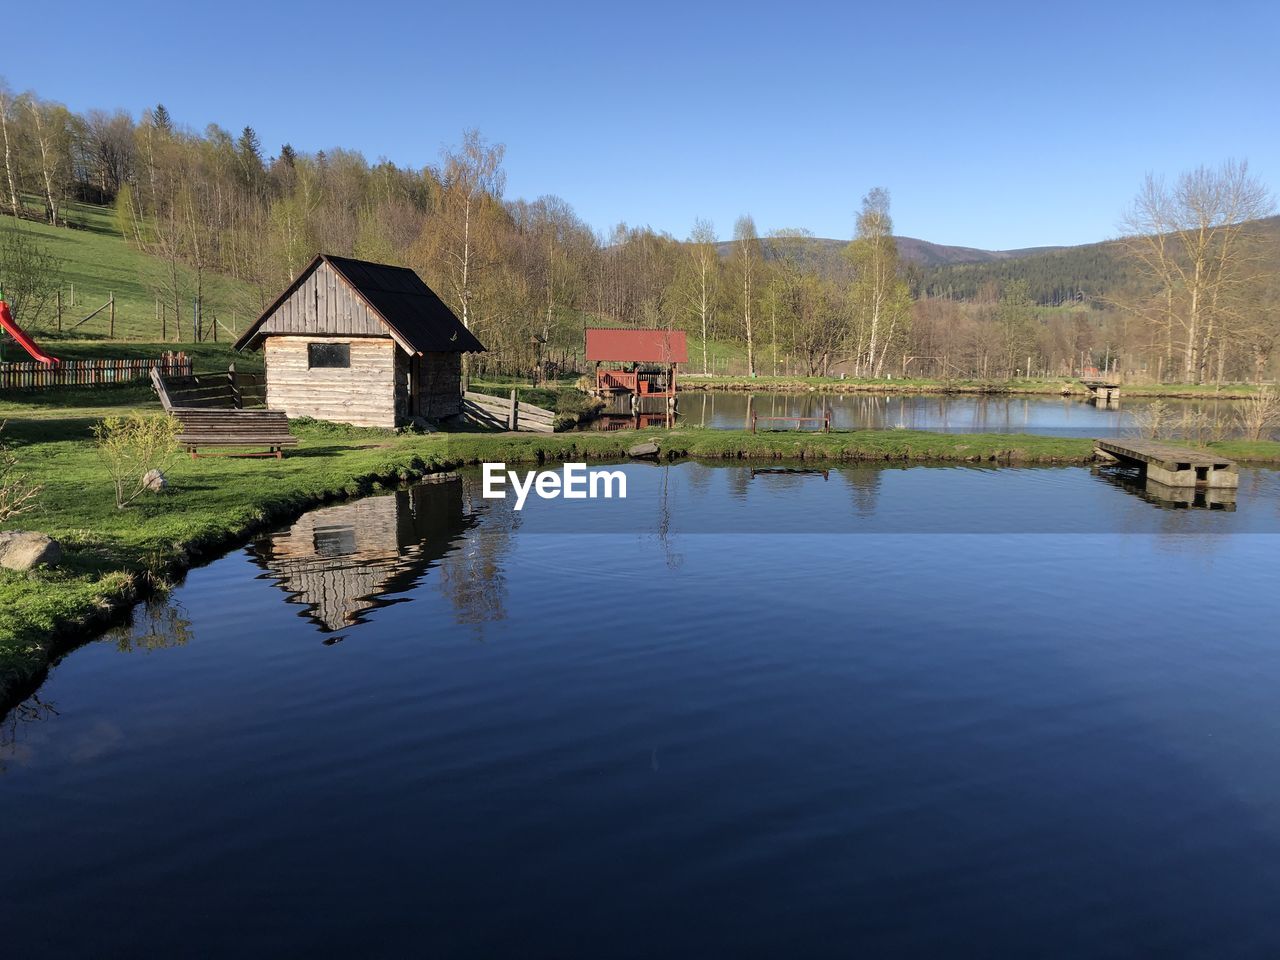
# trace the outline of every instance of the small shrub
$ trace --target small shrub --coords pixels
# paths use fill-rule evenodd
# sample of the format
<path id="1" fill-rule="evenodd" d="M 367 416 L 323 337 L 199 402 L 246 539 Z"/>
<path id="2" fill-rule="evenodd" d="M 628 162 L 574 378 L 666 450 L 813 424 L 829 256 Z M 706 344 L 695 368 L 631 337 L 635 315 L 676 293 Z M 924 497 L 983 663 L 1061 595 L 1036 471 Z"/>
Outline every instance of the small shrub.
<path id="1" fill-rule="evenodd" d="M 127 416 L 108 417 L 94 427 L 95 442 L 114 486 L 117 508 L 123 509 L 145 492 L 144 477 L 151 470 L 163 470 L 178 452 L 177 437 L 181 427 L 176 419 L 166 415 L 150 416 L 134 413 Z"/>
<path id="2" fill-rule="evenodd" d="M 1255 395 L 1241 402 L 1236 414 L 1240 430 L 1246 439 L 1256 441 L 1270 439 L 1271 435 L 1280 425 L 1280 395 L 1268 387 Z"/>
<path id="3" fill-rule="evenodd" d="M 23 473 L 19 472 L 19 460 L 0 439 L 0 523 L 3 523 L 36 507 L 36 498 L 43 486 L 34 483 Z M 0 422 L 0 434 L 5 426 L 5 422 Z"/>
<path id="4" fill-rule="evenodd" d="M 1153 401 L 1143 408 L 1136 409 L 1132 414 L 1134 424 L 1141 437 L 1148 439 L 1163 439 L 1168 437 L 1173 426 L 1174 418 L 1172 409 L 1169 403 L 1160 399 Z"/>
<path id="5" fill-rule="evenodd" d="M 1215 411 L 1201 410 L 1184 412 L 1176 434 L 1179 438 L 1203 445 L 1223 441 L 1231 432 L 1231 423 L 1229 418 Z"/>

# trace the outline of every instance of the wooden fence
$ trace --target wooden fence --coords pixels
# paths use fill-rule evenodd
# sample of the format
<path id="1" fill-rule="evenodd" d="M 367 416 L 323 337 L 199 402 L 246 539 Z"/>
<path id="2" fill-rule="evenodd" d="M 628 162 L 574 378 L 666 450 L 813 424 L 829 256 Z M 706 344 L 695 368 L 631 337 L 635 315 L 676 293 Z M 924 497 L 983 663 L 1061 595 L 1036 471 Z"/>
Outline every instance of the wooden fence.
<path id="1" fill-rule="evenodd" d="M 232 410 L 266 408 L 266 391 L 265 376 L 260 374 L 238 373 L 233 363 L 225 373 L 192 374 L 173 376 L 156 369 L 151 375 L 152 384 L 164 408 Z"/>
<path id="2" fill-rule="evenodd" d="M 111 359 L 65 360 L 55 364 L 45 364 L 32 361 L 0 363 L 0 389 L 40 389 L 69 386 L 88 386 L 128 382 L 148 379 L 153 368 L 168 376 L 190 376 L 192 372 L 192 360 L 183 352 L 163 354 L 159 359 Z"/>
<path id="3" fill-rule="evenodd" d="M 468 391 L 464 394 L 463 417 L 470 422 L 502 430 L 552 433 L 555 413 L 525 402 L 518 401 L 516 391 L 512 390 L 508 399 Z"/>

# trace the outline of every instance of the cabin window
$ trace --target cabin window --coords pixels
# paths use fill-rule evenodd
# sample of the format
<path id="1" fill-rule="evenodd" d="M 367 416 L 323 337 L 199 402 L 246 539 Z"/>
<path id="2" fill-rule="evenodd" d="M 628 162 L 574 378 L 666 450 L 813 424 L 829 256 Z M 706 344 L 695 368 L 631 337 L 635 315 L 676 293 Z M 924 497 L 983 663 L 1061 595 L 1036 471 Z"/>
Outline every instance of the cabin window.
<path id="1" fill-rule="evenodd" d="M 350 359 L 350 345 L 345 343 L 310 343 L 308 347 L 308 361 L 309 368 L 349 368 L 351 364 Z"/>

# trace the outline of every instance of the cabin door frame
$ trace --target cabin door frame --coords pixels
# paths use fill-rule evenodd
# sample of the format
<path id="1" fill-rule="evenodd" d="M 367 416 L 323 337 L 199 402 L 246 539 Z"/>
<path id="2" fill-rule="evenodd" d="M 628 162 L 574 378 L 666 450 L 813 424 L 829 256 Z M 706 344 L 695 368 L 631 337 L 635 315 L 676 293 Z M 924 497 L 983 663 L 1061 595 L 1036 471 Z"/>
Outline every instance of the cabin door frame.
<path id="1" fill-rule="evenodd" d="M 422 357 L 418 354 L 410 355 L 409 369 L 409 383 L 408 414 L 410 418 L 422 415 L 421 406 L 421 363 Z"/>

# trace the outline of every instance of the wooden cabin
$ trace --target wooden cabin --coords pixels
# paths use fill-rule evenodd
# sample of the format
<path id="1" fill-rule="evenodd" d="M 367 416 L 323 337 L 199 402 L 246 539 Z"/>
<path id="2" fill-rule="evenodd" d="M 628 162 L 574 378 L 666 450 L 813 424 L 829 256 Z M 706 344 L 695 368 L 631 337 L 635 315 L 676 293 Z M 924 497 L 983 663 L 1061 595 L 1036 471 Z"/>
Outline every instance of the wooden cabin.
<path id="1" fill-rule="evenodd" d="M 687 339 L 684 331 L 665 329 L 626 329 L 588 328 L 585 332 L 585 358 L 595 364 L 595 394 L 606 401 L 606 412 L 614 414 L 650 414 L 675 412 L 677 364 L 688 362 Z"/>
<path id="2" fill-rule="evenodd" d="M 266 406 L 292 417 L 309 417 L 359 426 L 393 428 L 417 418 L 438 419 L 459 415 L 462 410 L 461 354 L 486 349 L 412 269 L 322 254 L 316 257 L 235 343 L 236 350 L 263 348 L 266 372 Z"/>

